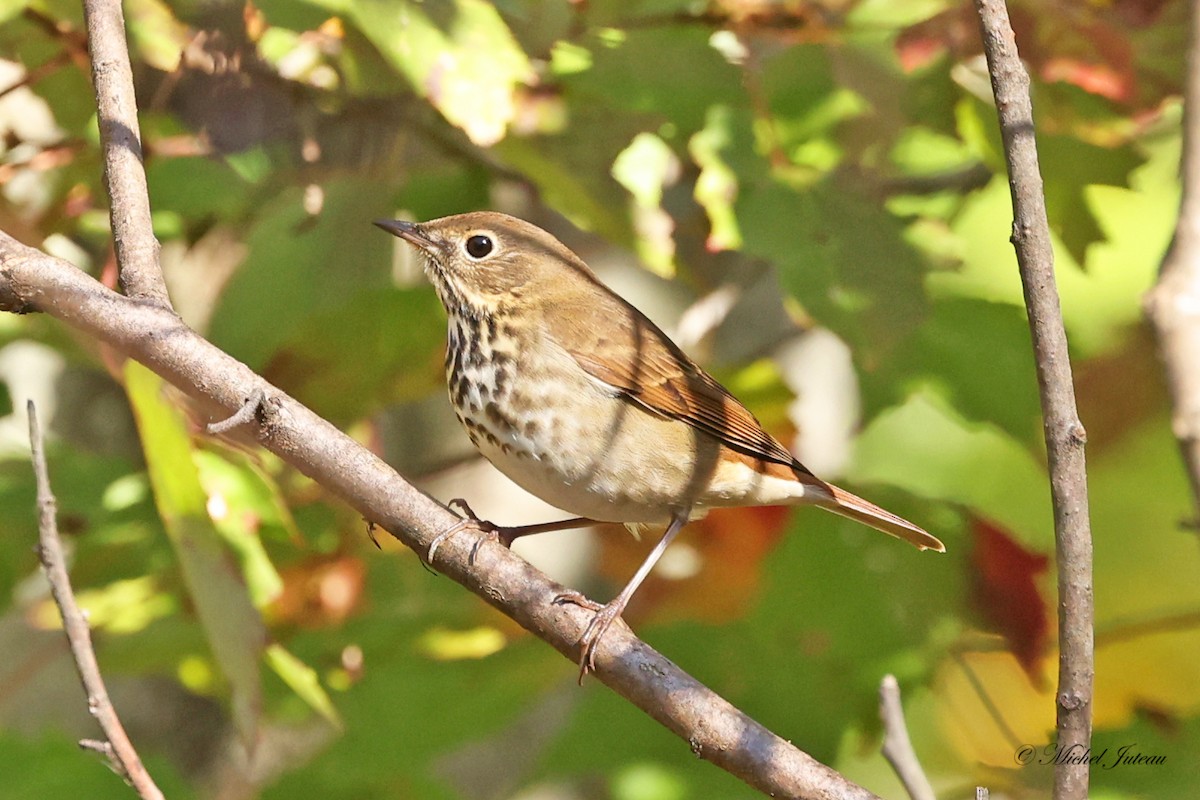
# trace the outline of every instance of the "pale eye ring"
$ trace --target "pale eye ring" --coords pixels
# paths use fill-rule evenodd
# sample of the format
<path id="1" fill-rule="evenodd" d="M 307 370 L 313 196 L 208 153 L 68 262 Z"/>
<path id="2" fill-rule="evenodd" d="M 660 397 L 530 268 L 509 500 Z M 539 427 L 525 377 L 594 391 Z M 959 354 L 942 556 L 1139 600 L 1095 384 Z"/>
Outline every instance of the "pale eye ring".
<path id="1" fill-rule="evenodd" d="M 481 259 L 492 253 L 494 249 L 494 244 L 492 239 L 485 235 L 477 234 L 471 236 L 466 240 L 465 247 L 467 254 L 474 259 Z"/>

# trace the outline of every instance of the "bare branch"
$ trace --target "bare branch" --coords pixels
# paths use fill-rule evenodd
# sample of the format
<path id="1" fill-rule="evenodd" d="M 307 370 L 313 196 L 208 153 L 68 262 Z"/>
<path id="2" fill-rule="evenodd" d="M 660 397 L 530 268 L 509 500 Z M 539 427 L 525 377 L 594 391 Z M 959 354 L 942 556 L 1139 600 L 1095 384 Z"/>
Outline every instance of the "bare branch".
<path id="1" fill-rule="evenodd" d="M 889 673 L 882 679 L 880 687 L 880 714 L 884 727 L 884 737 L 882 753 L 898 776 L 911 800 L 936 800 L 936 796 L 912 746 L 902 705 L 899 686 L 895 677 Z"/>
<path id="2" fill-rule="evenodd" d="M 1157 284 L 1145 296 L 1145 311 L 1155 329 L 1172 399 L 1173 412 L 1172 427 L 1180 446 L 1189 477 L 1196 509 L 1196 520 L 1200 521 L 1200 366 L 1200 2 L 1192 1 L 1191 35 L 1184 103 L 1183 148 L 1181 169 L 1182 198 L 1173 239 L 1162 263 Z"/>
<path id="3" fill-rule="evenodd" d="M 1028 75 L 1020 61 L 1004 0 L 976 0 L 1006 157 L 1014 209 L 1012 237 L 1018 261 L 1033 344 L 1043 417 L 1055 523 L 1060 647 L 1057 703 L 1057 746 L 1086 748 L 1090 745 L 1094 659 L 1092 551 L 1084 451 L 1086 435 L 1077 413 L 1067 343 L 1054 275 L 1053 256 L 1037 154 Z M 1089 764 L 1056 764 L 1054 797 L 1058 800 L 1084 800 L 1088 794 Z"/>
<path id="4" fill-rule="evenodd" d="M 94 651 L 86 618 L 76 602 L 70 582 L 56 522 L 56 501 L 51 491 L 41 432 L 34 403 L 30 400 L 27 404 L 33 465 L 36 478 L 39 521 L 39 557 L 50 584 L 52 594 L 61 614 L 64 628 L 80 678 L 86 692 L 89 710 L 98 722 L 108 741 L 82 740 L 79 746 L 102 753 L 113 769 L 133 786 L 139 796 L 148 800 L 162 800 L 163 796 L 144 766 L 125 732 L 107 693 Z"/>
<path id="5" fill-rule="evenodd" d="M 454 514 L 410 485 L 375 455 L 188 328 L 171 310 L 115 294 L 67 263 L 26 246 L 0 232 L 0 310 L 40 310 L 134 358 L 212 409 L 214 416 L 227 416 L 245 406 L 245 399 L 263 393 L 254 432 L 259 442 L 346 502 L 416 552 L 425 554 L 436 535 L 459 521 Z M 766 729 L 642 642 L 623 623 L 608 630 L 596 653 L 597 678 L 686 741 L 693 752 L 772 796 L 831 800 L 835 798 L 862 800 L 876 797 Z M 448 538 L 438 550 L 438 570 L 475 593 L 576 663 L 579 638 L 593 615 L 582 608 L 551 602 L 565 590 L 511 551 L 489 540 L 479 547 L 473 568 L 468 561 L 477 537 L 465 535 Z"/>
<path id="6" fill-rule="evenodd" d="M 93 78 L 99 116 L 99 128 L 105 163 L 104 177 L 111 202 L 110 217 L 122 283 L 128 296 L 171 307 L 158 259 L 159 245 L 153 233 L 130 61 L 125 39 L 124 19 L 120 0 L 86 0 L 84 6 Z"/>

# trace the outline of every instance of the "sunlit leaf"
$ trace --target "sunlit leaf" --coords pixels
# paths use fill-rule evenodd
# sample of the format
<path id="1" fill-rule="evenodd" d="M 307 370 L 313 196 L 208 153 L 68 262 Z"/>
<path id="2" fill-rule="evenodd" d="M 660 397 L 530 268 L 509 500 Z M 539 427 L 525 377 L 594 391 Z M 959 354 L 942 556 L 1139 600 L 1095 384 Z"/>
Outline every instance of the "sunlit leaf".
<path id="1" fill-rule="evenodd" d="M 1126 187 L 1130 174 L 1142 161 L 1130 148 L 1104 148 L 1067 136 L 1041 136 L 1038 141 L 1039 159 L 1044 177 L 1047 211 L 1052 226 L 1077 263 L 1085 264 L 1087 247 L 1103 239 L 1103 234 L 1092 204 L 1086 202 L 1085 187 L 1092 185 Z"/>
<path id="2" fill-rule="evenodd" d="M 651 270 L 664 277 L 674 274 L 674 257 L 673 222 L 661 206 L 664 187 L 678 180 L 680 161 L 662 139 L 652 134 L 642 132 L 617 157 L 613 164 L 613 177 L 633 195 L 635 228 L 638 233 L 638 252 L 642 260 Z"/>
<path id="3" fill-rule="evenodd" d="M 915 394 L 903 404 L 878 415 L 864 431 L 857 444 L 850 476 L 860 483 L 880 482 L 899 487 L 922 497 L 958 503 L 1011 528 L 1018 540 L 1044 550 L 1051 533 L 1050 502 L 1044 467 L 1019 443 L 990 425 L 967 422 L 929 394 Z"/>
<path id="4" fill-rule="evenodd" d="M 282 580 L 262 545 L 264 534 L 282 538 L 296 535 L 295 526 L 280 497 L 278 487 L 269 484 L 262 474 L 244 465 L 236 465 L 214 453 L 198 450 L 193 455 L 199 478 L 207 496 L 206 509 L 216 529 L 239 561 L 242 573 L 255 606 L 261 608 L 275 598 L 282 590 Z"/>
<path id="5" fill-rule="evenodd" d="M 161 0 L 131 0 L 125 12 L 128 29 L 132 40 L 142 58 L 150 65 L 165 72 L 171 72 L 178 67 L 182 51 L 188 45 L 188 29 L 172 13 L 169 7 Z"/>
<path id="6" fill-rule="evenodd" d="M 1017 440 L 1039 448 L 1043 438 L 1035 368 L 1027 320 L 1021 308 L 1009 304 L 951 298 L 946 298 L 933 305 L 931 317 L 882 364 L 880 370 L 863 375 L 875 407 L 894 404 L 914 383 L 933 387 L 967 419 L 995 424 Z"/>
<path id="7" fill-rule="evenodd" d="M 77 601 L 86 614 L 90 627 L 118 634 L 135 633 L 145 628 L 154 620 L 172 613 L 176 610 L 173 598 L 165 594 L 154 579 L 148 576 L 115 582 L 102 588 L 77 592 Z M 57 607 L 48 598 L 40 607 L 36 620 L 43 628 L 61 628 L 61 619 Z"/>
<path id="8" fill-rule="evenodd" d="M 532 66 L 494 6 L 481 0 L 455 0 L 439 3 L 400 2 L 396 3 L 366 2 L 347 3 L 330 1 L 325 4 L 332 9 L 345 10 L 361 30 L 410 82 L 420 95 L 427 97 L 450 123 L 462 129 L 477 145 L 488 146 L 502 140 L 515 112 L 514 93 L 517 86 L 532 81 Z"/>
<path id="9" fill-rule="evenodd" d="M 176 554 L 188 590 L 215 657 L 231 688 L 234 720 L 242 737 L 251 742 L 257 734 L 262 702 L 259 660 L 267 641 L 263 623 L 251 601 L 240 572 L 233 565 L 206 511 L 206 499 L 193 459 L 192 449 L 182 412 L 165 398 L 163 380 L 132 360 L 125 367 L 126 388 L 134 410 L 159 513 Z"/>
<path id="10" fill-rule="evenodd" d="M 738 249 L 742 242 L 734 207 L 738 189 L 738 176 L 728 163 L 723 152 L 731 148 L 733 141 L 729 130 L 730 118 L 729 108 L 713 107 L 709 112 L 704 129 L 694 135 L 689 142 L 689 152 L 702 169 L 696 182 L 695 195 L 697 201 L 705 208 L 712 229 L 706 244 L 710 250 Z"/>
<path id="11" fill-rule="evenodd" d="M 496 146 L 497 154 L 508 165 L 528 175 L 544 194 L 547 203 L 583 229 L 595 231 L 612 241 L 623 242 L 633 239 L 628 223 L 620 211 L 621 188 L 607 174 L 608 162 L 600 180 L 594 172 L 582 172 L 572 167 L 578 160 L 570 150 L 580 147 L 590 159 L 597 155 L 577 140 L 564 142 L 530 140 L 510 138 Z M 611 145 L 615 157 L 620 148 L 614 141 Z"/>

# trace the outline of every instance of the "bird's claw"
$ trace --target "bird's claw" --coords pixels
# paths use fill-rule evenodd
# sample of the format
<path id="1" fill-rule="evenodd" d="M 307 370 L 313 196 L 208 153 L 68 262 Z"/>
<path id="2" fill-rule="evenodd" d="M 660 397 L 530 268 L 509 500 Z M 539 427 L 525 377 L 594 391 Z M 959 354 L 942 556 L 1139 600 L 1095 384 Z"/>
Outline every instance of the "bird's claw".
<path id="1" fill-rule="evenodd" d="M 480 548 L 485 541 L 495 541 L 508 548 L 516 537 L 511 535 L 510 530 L 478 517 L 463 498 L 454 498 L 448 502 L 448 508 L 461 510 L 462 518 L 448 529 L 438 534 L 431 542 L 425 560 L 432 566 L 437 549 L 448 539 L 463 530 L 473 527 L 481 534 L 472 545 L 468 558 L 468 564 L 473 566 Z"/>
<path id="2" fill-rule="evenodd" d="M 621 608 L 615 603 L 604 605 L 594 602 L 575 590 L 559 593 L 552 601 L 555 605 L 572 604 L 593 611 L 594 615 L 579 640 L 580 647 L 579 666 L 580 670 L 578 679 L 579 685 L 588 673 L 595 671 L 595 656 L 598 645 L 604 634 L 620 615 Z"/>

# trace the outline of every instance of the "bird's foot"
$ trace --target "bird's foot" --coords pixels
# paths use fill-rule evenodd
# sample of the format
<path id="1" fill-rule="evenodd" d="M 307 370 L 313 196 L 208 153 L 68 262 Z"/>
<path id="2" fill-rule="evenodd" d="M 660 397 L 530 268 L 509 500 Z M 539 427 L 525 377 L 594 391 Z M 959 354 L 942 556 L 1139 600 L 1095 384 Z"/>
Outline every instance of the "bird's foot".
<path id="1" fill-rule="evenodd" d="M 516 529 L 499 526 L 487 520 L 483 520 L 476 515 L 465 500 L 461 498 L 453 498 L 447 505 L 452 509 L 460 509 L 463 518 L 449 528 L 434 537 L 427 552 L 426 561 L 432 566 L 437 549 L 452 536 L 468 528 L 475 528 L 480 534 L 472 545 L 468 559 L 469 565 L 474 565 L 479 549 L 485 541 L 495 541 L 508 549 L 517 536 L 513 534 Z"/>
<path id="2" fill-rule="evenodd" d="M 570 603 L 595 612 L 594 616 L 579 639 L 580 649 L 579 665 L 580 669 L 578 682 L 582 684 L 583 677 L 595 670 L 595 653 L 598 645 L 605 632 L 620 617 L 624 604 L 617 601 L 604 605 L 594 602 L 577 591 L 566 591 L 556 596 L 552 602 L 557 605 Z"/>

